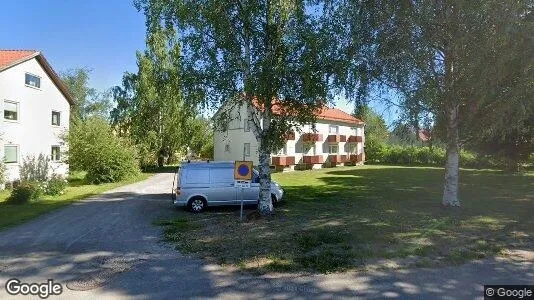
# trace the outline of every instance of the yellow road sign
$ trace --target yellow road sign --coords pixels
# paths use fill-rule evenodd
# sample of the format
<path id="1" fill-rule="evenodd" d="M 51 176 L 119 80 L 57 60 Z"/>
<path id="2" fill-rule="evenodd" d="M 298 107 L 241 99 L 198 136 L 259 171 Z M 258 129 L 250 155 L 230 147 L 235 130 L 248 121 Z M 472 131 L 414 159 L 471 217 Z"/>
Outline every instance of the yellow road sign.
<path id="1" fill-rule="evenodd" d="M 234 179 L 237 180 L 252 180 L 253 166 L 253 165 L 252 161 L 237 161 L 235 162 L 234 173 Z"/>

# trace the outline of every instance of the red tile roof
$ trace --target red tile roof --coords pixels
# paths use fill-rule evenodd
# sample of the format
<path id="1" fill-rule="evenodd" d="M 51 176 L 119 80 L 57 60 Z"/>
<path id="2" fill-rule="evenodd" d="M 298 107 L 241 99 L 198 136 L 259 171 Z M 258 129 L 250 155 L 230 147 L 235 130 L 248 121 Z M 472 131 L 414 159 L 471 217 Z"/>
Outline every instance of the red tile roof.
<path id="1" fill-rule="evenodd" d="M 38 54 L 38 51 L 32 50 L 0 50 L 0 69 L 4 69 L 2 68 L 15 64 L 20 61 L 22 61 L 36 54 Z"/>
<path id="2" fill-rule="evenodd" d="M 355 124 L 364 124 L 364 122 L 345 112 L 339 109 L 335 108 L 331 108 L 325 107 L 327 108 L 322 109 L 320 113 L 317 116 L 318 119 L 322 119 L 327 120 L 343 122 Z"/>
<path id="3" fill-rule="evenodd" d="M 330 108 L 325 106 L 319 110 L 316 114 L 317 119 L 342 122 L 352 124 L 356 124 L 360 125 L 365 123 L 364 122 L 345 112 L 339 109 L 335 108 Z M 273 102 L 272 110 L 274 114 L 281 114 L 283 110 L 279 103 L 280 102 Z M 259 108 L 260 105 L 255 98 L 253 101 L 255 107 Z"/>
<path id="4" fill-rule="evenodd" d="M 50 77 L 56 86 L 66 98 L 70 105 L 74 105 L 75 101 L 73 97 L 68 90 L 67 86 L 63 82 L 55 72 L 50 65 L 41 52 L 34 50 L 0 50 L 0 72 L 10 68 L 33 58 L 35 58 Z"/>

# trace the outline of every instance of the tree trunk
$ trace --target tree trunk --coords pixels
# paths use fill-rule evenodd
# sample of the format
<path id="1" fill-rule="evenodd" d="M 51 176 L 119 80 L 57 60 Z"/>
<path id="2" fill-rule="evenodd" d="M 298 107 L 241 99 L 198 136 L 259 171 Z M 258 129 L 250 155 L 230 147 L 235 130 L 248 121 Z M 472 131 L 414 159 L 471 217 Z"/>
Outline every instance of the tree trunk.
<path id="1" fill-rule="evenodd" d="M 158 166 L 159 168 L 160 166 L 160 168 L 164 166 L 165 158 L 164 156 L 160 155 L 158 157 L 158 162 L 157 160 Z"/>
<path id="2" fill-rule="evenodd" d="M 455 207 L 460 207 L 460 202 L 458 198 L 459 165 L 459 144 L 458 121 L 459 116 L 458 113 L 458 105 L 452 105 L 448 112 L 447 129 L 447 152 L 446 150 L 447 159 L 445 167 L 445 178 L 443 198 L 442 203 L 444 206 Z"/>
<path id="3" fill-rule="evenodd" d="M 260 143 L 259 156 L 259 168 L 260 186 L 260 190 L 258 207 L 259 213 L 263 216 L 267 216 L 273 214 L 273 207 L 270 188 L 271 183 L 270 164 L 270 151 L 266 148 L 263 143 Z"/>

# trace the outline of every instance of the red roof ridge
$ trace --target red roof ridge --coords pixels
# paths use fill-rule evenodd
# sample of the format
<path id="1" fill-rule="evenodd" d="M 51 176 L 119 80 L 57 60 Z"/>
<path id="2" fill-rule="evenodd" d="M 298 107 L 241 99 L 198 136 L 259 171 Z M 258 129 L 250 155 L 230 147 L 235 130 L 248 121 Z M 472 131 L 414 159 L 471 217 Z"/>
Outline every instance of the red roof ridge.
<path id="1" fill-rule="evenodd" d="M 365 123 L 363 121 L 351 115 L 340 109 L 333 107 L 329 107 L 325 105 L 318 109 L 316 115 L 318 119 L 348 123 L 360 125 Z M 273 100 L 273 114 L 280 114 L 281 110 L 279 106 L 280 101 Z M 262 109 L 256 98 L 252 99 L 254 107 Z"/>

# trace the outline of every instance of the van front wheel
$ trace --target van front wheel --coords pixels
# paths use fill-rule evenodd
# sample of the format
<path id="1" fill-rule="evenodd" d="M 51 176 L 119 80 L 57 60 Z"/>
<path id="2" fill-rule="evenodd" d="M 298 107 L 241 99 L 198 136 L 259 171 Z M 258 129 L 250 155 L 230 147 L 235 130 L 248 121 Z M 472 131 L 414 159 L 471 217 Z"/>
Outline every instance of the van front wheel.
<path id="1" fill-rule="evenodd" d="M 191 212 L 195 213 L 199 213 L 205 210 L 206 205 L 206 201 L 202 198 L 198 197 L 191 199 L 188 204 L 188 208 Z"/>

